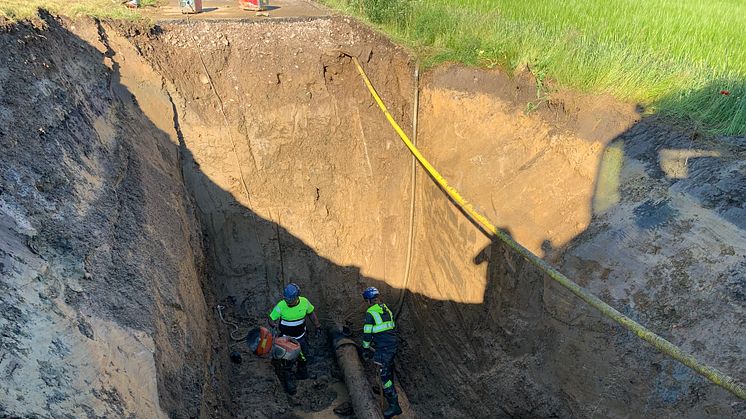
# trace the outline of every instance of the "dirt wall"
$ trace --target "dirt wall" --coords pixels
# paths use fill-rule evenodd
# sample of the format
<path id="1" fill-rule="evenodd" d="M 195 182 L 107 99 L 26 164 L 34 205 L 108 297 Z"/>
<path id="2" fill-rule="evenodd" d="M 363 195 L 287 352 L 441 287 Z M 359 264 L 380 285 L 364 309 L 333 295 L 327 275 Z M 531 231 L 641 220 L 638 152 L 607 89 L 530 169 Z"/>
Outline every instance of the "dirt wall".
<path id="1" fill-rule="evenodd" d="M 573 388 L 556 389 L 558 378 L 545 358 L 559 332 L 548 328 L 544 294 L 558 291 L 546 285 L 542 274 L 505 246 L 493 242 L 455 208 L 429 178 L 421 175 L 418 187 L 417 238 L 413 274 L 407 289 L 414 293 L 403 316 L 402 326 L 411 332 L 418 347 L 432 349 L 406 363 L 408 387 L 420 390 L 426 386 L 427 371 L 438 370 L 436 375 L 449 376 L 453 386 L 443 390 L 457 395 L 464 405 L 453 406 L 443 392 L 429 395 L 443 414 L 459 416 L 464 410 L 475 416 L 563 417 L 583 414 L 572 409 Z M 454 66 L 430 71 L 423 80 L 420 115 L 420 147 L 452 185 L 514 238 L 539 255 L 572 239 L 586 228 L 591 218 L 590 205 L 597 167 L 605 145 L 632 123 L 635 115 L 630 107 L 599 99 L 583 103 L 583 113 L 572 119 L 564 111 L 535 105 L 536 85 L 527 73 L 513 80 L 498 72 L 466 69 Z M 604 123 L 590 129 L 583 129 L 591 115 Z M 560 294 L 566 304 L 574 304 L 572 297 Z M 486 393 L 473 388 L 474 384 L 487 386 Z"/>
<path id="2" fill-rule="evenodd" d="M 412 88 L 407 55 L 383 39 L 342 18 L 256 23 L 198 23 L 163 25 L 160 32 L 138 42 L 141 50 L 167 80 L 177 104 L 178 126 L 190 155 L 185 171 L 189 188 L 194 193 L 208 240 L 210 282 L 217 303 L 227 306 L 227 316 L 240 320 L 242 329 L 265 322 L 266 315 L 281 296 L 283 285 L 295 281 L 316 306 L 324 324 L 360 317 L 364 310 L 357 297 L 366 284 L 366 278 L 397 278 L 404 266 L 408 209 L 408 160 L 401 144 L 372 107 L 347 54 L 361 57 L 379 77 L 382 95 L 391 100 L 395 114 L 408 124 L 403 98 Z M 273 417 L 295 410 L 317 411 L 327 407 L 336 396 L 328 374 L 336 368 L 325 340 L 315 340 L 311 373 L 323 378 L 312 385 L 300 385 L 299 395 L 288 402 L 266 361 L 246 356 L 243 366 L 223 365 L 231 385 L 234 414 Z M 221 354 L 227 359 L 228 345 L 223 345 Z"/>
<path id="3" fill-rule="evenodd" d="M 45 15 L 45 26 L 9 25 L 0 37 L 7 54 L 0 63 L 0 135 L 3 158 L 0 162 L 0 270 L 3 275 L 0 367 L 7 377 L 0 395 L 0 414 L 140 416 L 324 417 L 342 390 L 326 340 L 312 339 L 311 380 L 302 382 L 295 398 L 284 395 L 268 363 L 245 354 L 243 364 L 230 364 L 228 354 L 238 347 L 213 308 L 220 304 L 242 332 L 262 322 L 286 283 L 296 281 L 317 307 L 323 324 L 346 322 L 359 331 L 365 307 L 358 293 L 374 284 L 397 312 L 403 341 L 396 370 L 415 417 L 588 417 L 601 416 L 722 417 L 743 415 L 744 405 L 594 313 L 500 243 L 493 243 L 453 205 L 421 170 L 416 177 L 413 274 L 405 280 L 409 222 L 411 158 L 364 88 L 348 55 L 359 57 L 384 100 L 405 130 L 411 132 L 412 60 L 405 50 L 345 17 L 257 22 L 186 22 L 143 28 L 82 22 L 65 24 Z M 743 378 L 743 335 L 744 183 L 742 139 L 706 139 L 656 118 L 641 120 L 633 106 L 571 93 L 539 98 L 529 72 L 510 78 L 495 72 L 444 66 L 425 75 L 421 91 L 419 146 L 451 183 L 508 233 L 622 311 L 717 367 Z"/>
<path id="4" fill-rule="evenodd" d="M 169 82 L 173 98 L 177 98 L 178 123 L 193 162 L 186 168 L 206 229 L 213 262 L 211 281 L 220 300 L 245 324 L 259 323 L 279 295 L 283 283 L 296 280 L 321 308 L 324 320 L 360 322 L 361 307 L 353 300 L 365 284 L 377 284 L 393 306 L 403 291 L 406 301 L 400 322 L 404 338 L 400 364 L 401 380 L 417 415 L 550 417 L 608 415 L 729 415 L 739 410 L 723 392 L 680 368 L 580 303 L 502 245 L 492 243 L 452 205 L 421 171 L 418 180 L 413 275 L 404 283 L 409 196 L 409 157 L 367 94 L 342 49 L 360 57 L 378 89 L 406 130 L 410 125 L 411 67 L 406 54 L 369 31 L 341 18 L 267 23 L 203 23 L 166 26 L 139 46 Z M 635 107 L 605 98 L 558 92 L 551 101 L 537 100 L 535 82 L 525 73 L 512 80 L 498 73 L 446 67 L 428 74 L 423 84 L 420 139 L 424 151 L 451 182 L 509 233 L 537 253 L 572 271 L 573 253 L 589 229 L 615 227 L 599 215 L 616 206 L 622 194 L 608 162 L 615 162 L 615 143 L 628 134 L 666 125 L 665 121 L 648 120 L 641 124 Z M 269 372 L 264 365 L 250 360 L 253 373 L 226 365 L 228 375 L 254 389 L 233 390 L 238 409 L 274 394 L 271 389 L 255 390 Z M 579 281 L 620 308 L 627 304 L 604 287 L 611 268 L 599 268 L 598 257 L 585 259 Z M 644 261 L 645 243 L 632 266 L 655 273 L 654 265 Z M 262 413 L 270 416 L 287 401 L 277 397 Z M 652 319 L 653 330 L 665 330 L 670 320 L 664 316 Z M 313 394 L 329 390 L 324 383 L 302 396 L 323 404 Z M 736 372 L 734 357 L 722 367 Z M 656 143 L 674 134 L 664 128 Z M 694 267 L 701 259 L 691 258 L 686 264 Z M 630 281 L 626 273 L 614 280 Z M 651 185 L 641 185 L 643 197 Z"/>
<path id="5" fill-rule="evenodd" d="M 740 325 L 744 307 L 741 301 L 743 230 L 734 216 L 742 211 L 744 199 L 736 198 L 743 187 L 741 138 L 704 139 L 694 128 L 676 128 L 667 121 L 655 118 L 640 119 L 633 107 L 604 98 L 559 92 L 550 100 L 536 101 L 535 84 L 524 73 L 511 80 L 496 72 L 444 67 L 431 72 L 423 83 L 420 146 L 447 179 L 498 226 L 615 307 L 654 330 L 702 360 L 743 379 Z M 430 304 L 419 295 L 408 306 L 413 317 L 415 341 L 427 348 L 448 342 L 439 354 L 427 353 L 405 364 L 404 381 L 439 368 L 439 375 L 459 376 L 453 383 L 483 383 L 493 389 L 493 400 L 470 388 L 462 394 L 476 416 L 489 416 L 491 412 L 520 417 L 591 416 L 722 417 L 743 414 L 744 405 L 731 395 L 644 344 L 633 335 L 606 320 L 502 246 L 470 233 L 476 230 L 443 199 L 441 191 L 424 178 L 417 201 L 429 204 L 419 208 L 415 273 L 408 289 L 448 303 Z M 414 380 L 408 388 L 423 389 L 427 380 Z M 441 403 L 442 411 L 457 415 L 446 401 Z M 465 339 L 469 349 L 453 350 Z M 445 313 L 431 323 L 434 310 Z M 431 399 L 446 400 L 433 393 Z"/>
<path id="6" fill-rule="evenodd" d="M 110 28 L 92 21 L 64 22 L 43 14 L 36 23 L 5 24 L 0 31 L 0 187 L 0 332 L 0 369 L 3 378 L 0 393 L 0 416 L 29 417 L 191 417 L 210 411 L 214 402 L 209 365 L 212 341 L 200 281 L 204 263 L 200 231 L 183 188 L 178 147 L 172 121 L 153 122 L 143 109 L 147 105 L 159 107 L 155 94 L 160 91 L 160 78 L 147 80 L 147 73 L 138 72 L 140 91 L 129 90 L 122 73 L 137 71 L 136 62 L 124 62 L 127 42 L 122 43 Z"/>

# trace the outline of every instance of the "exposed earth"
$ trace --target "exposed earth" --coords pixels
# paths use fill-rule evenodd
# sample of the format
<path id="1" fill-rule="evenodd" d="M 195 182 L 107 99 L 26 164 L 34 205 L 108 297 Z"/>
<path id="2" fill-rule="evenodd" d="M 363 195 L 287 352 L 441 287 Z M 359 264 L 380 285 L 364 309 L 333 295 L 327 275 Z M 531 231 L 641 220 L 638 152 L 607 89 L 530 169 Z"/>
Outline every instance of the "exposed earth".
<path id="1" fill-rule="evenodd" d="M 356 21 L 327 12 L 310 3 L 285 1 L 267 17 L 236 20 L 226 6 L 186 20 L 170 8 L 157 10 L 163 19 L 156 26 L 85 19 L 71 21 L 42 13 L 34 22 L 1 23 L 0 36 L 0 343 L 0 417 L 168 417 L 327 418 L 348 397 L 327 339 L 312 340 L 311 380 L 301 381 L 296 396 L 285 395 L 267 360 L 253 357 L 219 317 L 218 304 L 240 335 L 263 321 L 287 282 L 297 282 L 317 308 L 323 325 L 347 324 L 359 332 L 365 308 L 359 294 L 369 284 L 379 288 L 397 316 L 403 343 L 396 365 L 398 386 L 406 402 L 405 417 L 746 417 L 746 404 L 638 339 L 582 303 L 504 245 L 490 240 L 456 208 L 418 166 L 413 186 L 411 156 L 370 97 L 349 57 L 357 56 L 398 123 L 412 133 L 415 61 L 408 51 Z M 427 70 L 419 83 L 418 146 L 455 188 L 519 242 L 613 306 L 690 353 L 744 382 L 746 369 L 746 138 L 712 138 L 677 122 L 639 115 L 634 105 L 562 90 L 539 100 L 530 68 L 516 75 L 449 65 Z M 406 276 L 412 204 L 414 209 L 410 275 Z M 233 350 L 242 351 L 242 364 L 229 362 Z"/>

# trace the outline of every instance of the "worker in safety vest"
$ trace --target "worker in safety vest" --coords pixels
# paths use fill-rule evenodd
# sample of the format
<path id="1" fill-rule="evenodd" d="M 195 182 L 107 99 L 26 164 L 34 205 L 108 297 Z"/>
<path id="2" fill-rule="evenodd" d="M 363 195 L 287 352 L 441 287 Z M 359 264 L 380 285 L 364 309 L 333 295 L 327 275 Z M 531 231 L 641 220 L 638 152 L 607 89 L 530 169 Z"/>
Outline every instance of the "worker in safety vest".
<path id="1" fill-rule="evenodd" d="M 363 355 L 365 359 L 373 359 L 374 363 L 380 368 L 380 376 L 384 394 L 389 405 L 383 414 L 387 418 L 402 414 L 398 401 L 398 397 L 393 382 L 393 363 L 398 347 L 398 337 L 394 317 L 390 309 L 384 304 L 379 302 L 379 291 L 374 287 L 369 287 L 361 294 L 369 306 L 366 312 L 363 330 Z"/>
<path id="2" fill-rule="evenodd" d="M 313 306 L 308 299 L 300 295 L 300 287 L 294 283 L 290 283 L 284 288 L 283 295 L 284 299 L 279 301 L 269 314 L 269 324 L 272 328 L 276 328 L 279 321 L 279 331 L 281 335 L 293 338 L 301 345 L 301 352 L 297 360 L 297 369 L 296 378 L 302 380 L 308 378 L 307 366 L 309 351 L 306 326 L 306 317 L 310 317 L 316 328 L 317 337 L 321 336 L 321 326 L 316 314 Z M 292 370 L 292 364 L 288 367 Z"/>

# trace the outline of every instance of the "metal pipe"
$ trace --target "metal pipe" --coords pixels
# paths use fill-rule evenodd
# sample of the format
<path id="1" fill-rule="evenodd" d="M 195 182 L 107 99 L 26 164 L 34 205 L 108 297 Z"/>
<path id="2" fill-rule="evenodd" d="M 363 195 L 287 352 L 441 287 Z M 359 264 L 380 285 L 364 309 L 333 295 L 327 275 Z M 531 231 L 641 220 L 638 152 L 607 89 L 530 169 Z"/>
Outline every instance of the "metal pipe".
<path id="1" fill-rule="evenodd" d="M 366 378 L 363 366 L 360 360 L 355 342 L 344 335 L 340 326 L 333 326 L 328 329 L 332 339 L 332 343 L 338 363 L 343 371 L 344 379 L 348 389 L 352 406 L 355 413 L 355 417 L 359 419 L 384 419 L 382 412 L 372 392 L 371 387 Z"/>

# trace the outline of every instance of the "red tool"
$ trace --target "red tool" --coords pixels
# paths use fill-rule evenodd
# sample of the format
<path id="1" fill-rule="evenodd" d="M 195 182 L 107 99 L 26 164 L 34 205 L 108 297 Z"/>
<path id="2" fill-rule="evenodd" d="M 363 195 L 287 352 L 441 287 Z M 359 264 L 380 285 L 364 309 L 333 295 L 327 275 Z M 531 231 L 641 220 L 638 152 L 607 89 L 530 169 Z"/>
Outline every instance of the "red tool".
<path id="1" fill-rule="evenodd" d="M 238 1 L 240 9 L 255 11 L 262 11 L 266 10 L 269 5 L 269 0 L 240 0 Z"/>

